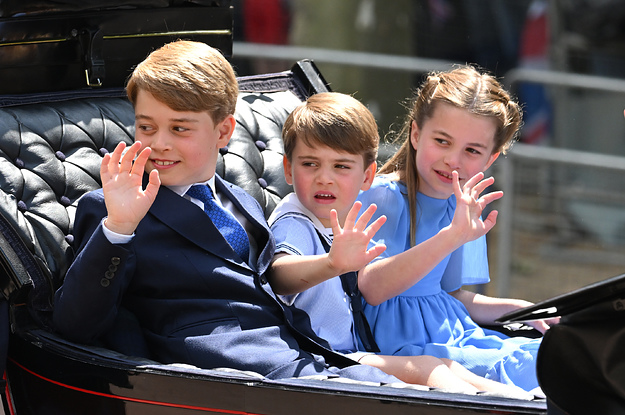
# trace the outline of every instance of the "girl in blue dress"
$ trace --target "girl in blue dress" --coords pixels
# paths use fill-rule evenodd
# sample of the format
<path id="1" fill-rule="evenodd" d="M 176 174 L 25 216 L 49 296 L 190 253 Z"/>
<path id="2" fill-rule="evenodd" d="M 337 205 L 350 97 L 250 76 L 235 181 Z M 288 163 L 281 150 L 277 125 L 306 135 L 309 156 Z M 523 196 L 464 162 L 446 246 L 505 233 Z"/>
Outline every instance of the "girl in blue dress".
<path id="1" fill-rule="evenodd" d="M 365 300 L 364 310 L 382 353 L 393 355 L 428 355 L 455 360 L 477 374 L 530 391 L 538 387 L 535 371 L 535 361 L 540 339 L 510 338 L 501 333 L 481 328 L 507 312 L 530 305 L 528 301 L 490 297 L 463 290 L 462 285 L 482 284 L 489 281 L 485 234 L 495 225 L 497 212 L 492 210 L 483 221 L 480 214 L 488 203 L 501 197 L 503 192 L 481 193 L 495 181 L 482 175 L 502 153 L 510 147 L 521 125 L 521 113 L 518 105 L 492 76 L 480 73 L 471 66 L 463 66 L 447 72 L 431 74 L 418 91 L 400 138 L 404 140 L 399 150 L 381 169 L 370 189 L 358 196 L 363 205 L 377 204 L 376 217 L 384 215 L 387 221 L 374 237 L 377 243 L 386 245 L 386 251 L 359 273 L 359 287 Z M 554 321 L 533 321 L 532 325 L 543 333 Z"/>

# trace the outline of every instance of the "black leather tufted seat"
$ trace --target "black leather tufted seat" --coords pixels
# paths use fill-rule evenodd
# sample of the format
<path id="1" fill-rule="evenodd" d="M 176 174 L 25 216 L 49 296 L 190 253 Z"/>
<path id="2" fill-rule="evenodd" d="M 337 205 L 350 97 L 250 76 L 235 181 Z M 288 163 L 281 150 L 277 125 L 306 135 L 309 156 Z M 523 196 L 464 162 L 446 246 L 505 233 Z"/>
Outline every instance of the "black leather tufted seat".
<path id="1" fill-rule="evenodd" d="M 72 257 L 72 227 L 77 201 L 84 193 L 100 187 L 99 168 L 102 156 L 113 149 L 119 141 L 131 142 L 134 132 L 134 112 L 121 89 L 94 93 L 79 92 L 71 95 L 52 94 L 41 97 L 31 96 L 5 98 L 6 107 L 0 108 L 0 258 L 0 286 L 4 295 L 13 305 L 13 318 L 19 320 L 31 315 L 41 327 L 48 327 L 54 291 L 60 284 Z M 291 70 L 282 73 L 240 78 L 241 91 L 236 114 L 237 126 L 230 144 L 220 154 L 216 171 L 224 178 L 239 185 L 257 199 L 268 216 L 282 197 L 291 190 L 283 177 L 281 128 L 288 114 L 308 95 L 329 89 L 311 61 L 300 61 Z M 30 313 L 20 312 L 20 304 L 27 309 Z M 44 102 L 32 103 L 43 98 Z"/>

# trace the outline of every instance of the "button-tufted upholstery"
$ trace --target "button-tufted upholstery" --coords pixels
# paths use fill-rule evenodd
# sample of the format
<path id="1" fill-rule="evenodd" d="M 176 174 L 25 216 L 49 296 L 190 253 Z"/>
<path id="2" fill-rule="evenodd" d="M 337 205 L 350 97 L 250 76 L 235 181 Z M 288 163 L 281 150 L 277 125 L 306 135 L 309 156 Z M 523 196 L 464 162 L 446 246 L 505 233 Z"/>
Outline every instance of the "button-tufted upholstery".
<path id="1" fill-rule="evenodd" d="M 51 301 L 54 291 L 60 284 L 72 257 L 72 227 L 77 201 L 84 193 L 100 187 L 99 168 L 102 156 L 113 149 L 119 141 L 131 142 L 134 132 L 134 112 L 121 90 L 90 94 L 79 93 L 72 98 L 58 94 L 46 95 L 45 102 L 33 103 L 38 97 L 22 97 L 28 104 L 11 101 L 11 105 L 0 109 L 0 233 L 0 288 L 12 304 L 24 303 L 40 325 L 46 327 L 53 306 Z M 282 197 L 291 190 L 283 177 L 281 128 L 288 114 L 307 96 L 328 89 L 311 61 L 301 61 L 291 71 L 254 77 L 240 78 L 241 91 L 236 114 L 237 124 L 232 140 L 220 154 L 217 167 L 218 174 L 243 188 L 259 201 L 268 216 Z"/>
<path id="2" fill-rule="evenodd" d="M 26 301 L 43 324 L 52 306 L 51 300 L 53 291 L 59 284 L 71 260 L 72 227 L 76 203 L 83 194 L 100 186 L 99 165 L 103 154 L 113 149 L 119 141 L 132 142 L 134 119 L 132 107 L 126 99 L 109 97 L 69 100 L 14 106 L 0 109 L 0 209 L 3 239 L 2 253 L 5 270 L 9 275 L 3 275 L 5 296 L 24 296 L 28 293 L 29 298 L 10 298 L 11 302 Z M 21 290 L 11 293 L 12 287 L 7 286 L 7 277 L 14 271 L 18 277 L 16 284 Z M 34 289 L 28 290 L 31 283 Z"/>

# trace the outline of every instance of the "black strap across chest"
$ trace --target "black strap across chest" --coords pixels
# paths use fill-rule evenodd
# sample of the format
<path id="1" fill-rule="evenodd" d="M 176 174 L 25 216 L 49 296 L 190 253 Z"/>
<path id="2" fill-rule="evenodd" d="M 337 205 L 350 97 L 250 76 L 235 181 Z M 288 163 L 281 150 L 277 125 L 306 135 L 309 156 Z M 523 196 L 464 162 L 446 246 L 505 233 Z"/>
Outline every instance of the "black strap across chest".
<path id="1" fill-rule="evenodd" d="M 357 273 L 352 271 L 341 275 L 340 277 L 343 289 L 350 299 L 350 301 L 355 328 L 366 351 L 371 352 L 381 352 L 375 340 L 363 311 L 362 302 L 362 295 L 358 288 Z M 325 250 L 329 253 L 330 245 L 324 236 L 317 231 L 321 240 Z"/>

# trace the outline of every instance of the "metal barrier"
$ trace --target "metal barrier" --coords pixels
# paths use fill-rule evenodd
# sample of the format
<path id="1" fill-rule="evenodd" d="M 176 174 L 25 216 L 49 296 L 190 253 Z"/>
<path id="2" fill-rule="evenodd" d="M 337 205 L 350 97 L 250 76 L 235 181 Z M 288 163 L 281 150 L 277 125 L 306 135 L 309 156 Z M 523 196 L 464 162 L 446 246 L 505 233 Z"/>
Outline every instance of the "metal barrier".
<path id="1" fill-rule="evenodd" d="M 510 283 L 512 263 L 512 255 L 513 223 L 515 219 L 515 198 L 519 196 L 515 190 L 515 164 L 521 161 L 528 160 L 539 163 L 564 164 L 597 169 L 616 171 L 625 174 L 625 157 L 590 153 L 564 149 L 550 148 L 516 143 L 506 157 L 506 158 L 496 165 L 496 175 L 497 183 L 504 192 L 505 196 L 500 201 L 500 213 L 497 225 L 498 236 L 497 253 L 497 286 L 496 295 L 500 297 L 510 296 Z"/>
<path id="2" fill-rule="evenodd" d="M 580 222 L 596 222 L 608 219 L 594 216 L 609 213 L 612 218 L 617 211 L 625 211 L 625 189 L 621 184 L 625 166 L 625 122 L 622 117 L 625 106 L 625 80 L 588 75 L 552 71 L 517 68 L 508 72 L 502 80 L 510 90 L 515 91 L 523 84 L 540 84 L 548 90 L 552 108 L 552 138 L 550 147 L 531 145 L 515 144 L 507 158 L 498 165 L 497 180 L 507 195 L 501 200 L 501 216 L 498 224 L 497 269 L 496 296 L 509 296 L 513 262 L 513 223 L 520 220 L 515 217 L 515 197 L 519 197 L 519 193 L 515 188 L 515 180 L 520 181 L 518 167 L 522 163 L 531 163 L 538 171 L 550 167 L 556 176 L 550 190 L 563 192 L 555 199 L 555 204 L 545 204 L 545 208 L 560 212 L 566 210 L 560 204 L 572 205 L 568 192 L 574 186 L 569 182 L 572 176 L 576 182 L 574 192 L 576 203 L 573 221 Z M 609 270 L 617 271 L 619 264 L 625 264 L 625 256 L 616 249 L 614 255 L 620 259 L 604 259 L 595 261 L 617 264 Z M 581 280 L 558 290 L 554 289 L 547 297 L 586 284 L 590 280 Z M 585 205 L 595 203 L 595 209 L 584 208 L 583 217 L 578 205 L 583 198 Z M 568 226 L 557 220 L 546 225 L 555 228 Z M 588 277 L 597 280 L 608 276 L 597 270 L 596 274 Z M 579 256 L 571 255 L 569 261 L 583 261 Z M 619 223 L 607 223 L 604 227 L 620 227 Z M 560 169 L 568 169 L 570 173 L 558 175 Z M 603 203 L 614 212 L 606 212 L 607 207 L 596 207 Z M 600 185 L 606 189 L 600 192 L 596 189 Z M 591 265 L 586 272 L 593 273 Z M 542 212 L 535 212 L 534 216 L 540 216 Z M 597 257 L 604 254 L 596 251 Z"/>
<path id="3" fill-rule="evenodd" d="M 513 88 L 517 85 L 523 82 L 580 89 L 614 92 L 621 92 L 625 93 L 625 80 L 620 79 L 555 71 L 530 69 L 526 68 L 516 68 L 507 72 L 503 78 L 503 82 L 509 87 Z"/>
<path id="4" fill-rule="evenodd" d="M 449 61 L 414 57 L 342 50 L 337 50 L 309 47 L 292 46 L 239 42 L 234 41 L 233 46 L 233 57 L 240 58 L 257 58 L 296 61 L 303 59 L 310 59 L 316 62 L 353 66 L 419 73 L 425 73 L 437 70 L 447 70 L 456 63 Z"/>

